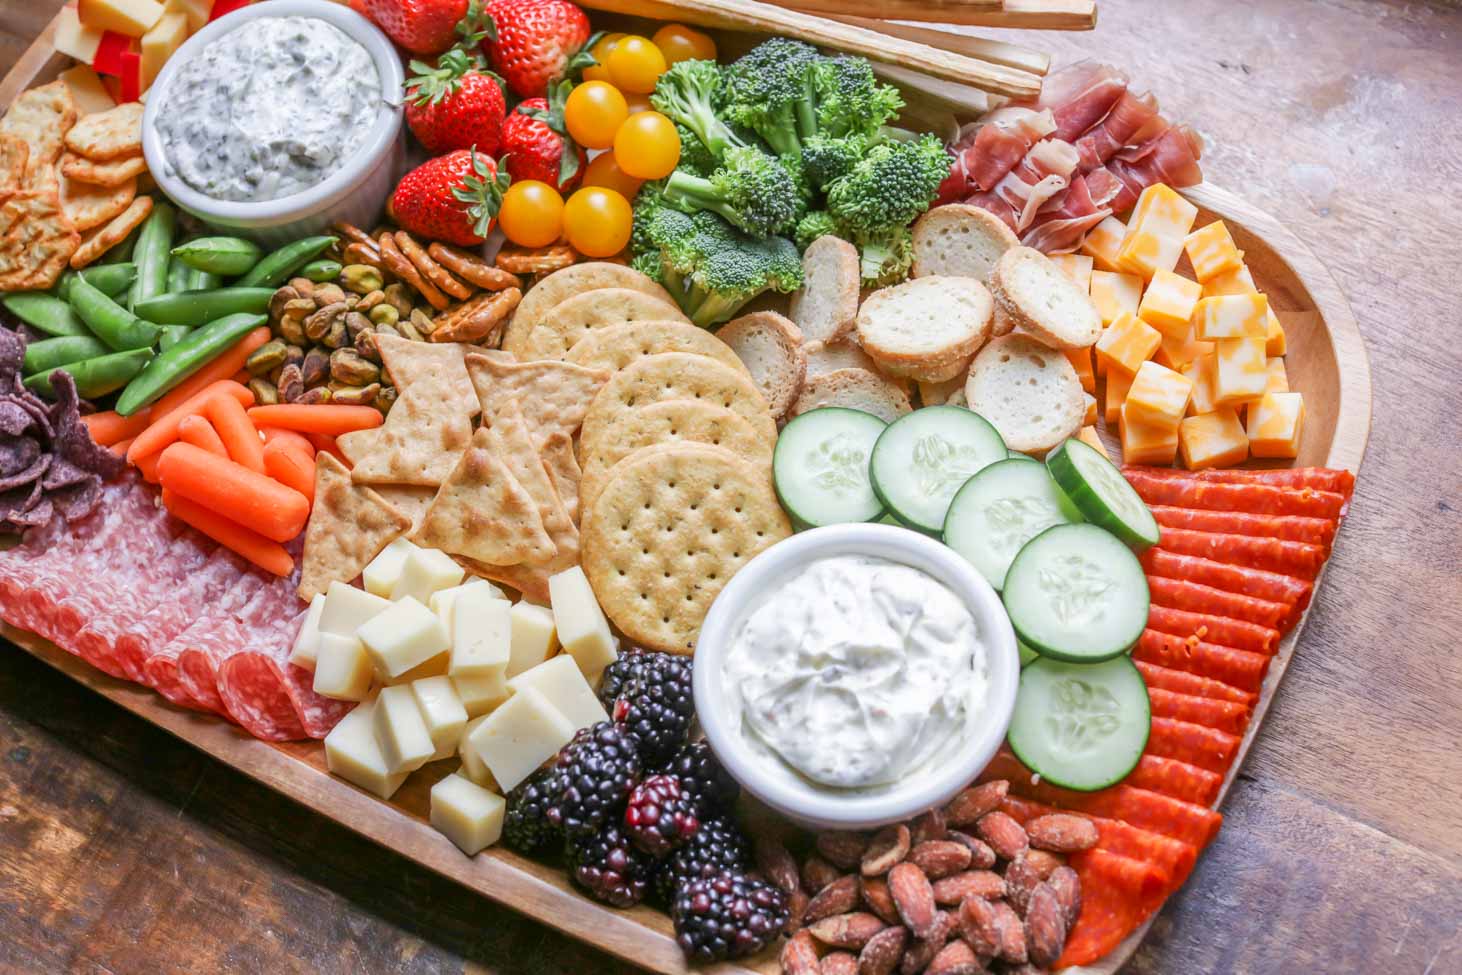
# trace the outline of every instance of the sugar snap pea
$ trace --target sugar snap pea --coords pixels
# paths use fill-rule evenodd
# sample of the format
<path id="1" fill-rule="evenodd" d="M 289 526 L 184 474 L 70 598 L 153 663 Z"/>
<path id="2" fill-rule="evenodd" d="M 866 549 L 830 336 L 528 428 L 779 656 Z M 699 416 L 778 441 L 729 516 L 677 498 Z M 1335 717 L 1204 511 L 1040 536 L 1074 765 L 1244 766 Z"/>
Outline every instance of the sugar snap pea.
<path id="1" fill-rule="evenodd" d="M 338 262 L 327 259 L 317 259 L 305 265 L 298 273 L 312 282 L 321 283 L 333 281 L 339 276 L 342 270 L 342 265 Z"/>
<path id="2" fill-rule="evenodd" d="M 169 258 L 176 222 L 176 211 L 171 205 L 161 202 L 157 202 L 143 224 L 134 251 L 133 260 L 137 267 L 137 277 L 132 286 L 129 304 L 134 307 L 140 301 L 167 291 Z"/>
<path id="3" fill-rule="evenodd" d="M 246 274 L 234 283 L 241 287 L 262 287 L 277 288 L 299 269 L 312 260 L 335 242 L 336 238 L 332 236 L 316 236 L 302 239 L 286 245 L 272 252 L 261 260 Z"/>
<path id="4" fill-rule="evenodd" d="M 172 256 L 192 268 L 222 276 L 230 277 L 246 274 L 257 264 L 262 255 L 261 249 L 250 241 L 235 237 L 205 237 L 188 241 L 173 248 Z"/>
<path id="5" fill-rule="evenodd" d="M 116 351 L 149 348 L 159 339 L 160 326 L 141 318 L 121 306 L 81 278 L 72 282 L 70 290 L 70 304 L 94 335 Z"/>
<path id="6" fill-rule="evenodd" d="M 192 269 L 177 259 L 171 259 L 168 266 L 166 292 L 171 293 L 178 293 L 188 290 L 188 282 L 192 273 Z"/>
<path id="7" fill-rule="evenodd" d="M 53 336 L 89 336 L 90 333 L 71 307 L 63 300 L 41 292 L 19 292 L 0 296 L 0 304 L 22 321 L 34 328 Z"/>
<path id="8" fill-rule="evenodd" d="M 141 231 L 141 224 L 133 228 L 123 240 L 105 253 L 102 258 L 102 262 L 111 263 L 132 262 L 136 243 Z"/>
<path id="9" fill-rule="evenodd" d="M 136 265 L 130 262 L 110 264 L 97 264 L 78 271 L 67 271 L 62 277 L 55 290 L 56 296 L 63 300 L 69 300 L 70 283 L 79 276 L 110 297 L 115 298 L 128 290 L 136 279 Z"/>
<path id="10" fill-rule="evenodd" d="M 64 365 L 33 375 L 24 381 L 25 386 L 35 392 L 50 396 L 54 395 L 51 385 L 51 378 L 57 371 L 65 371 L 74 377 L 79 397 L 93 399 L 110 393 L 125 386 L 141 371 L 152 357 L 152 350 L 144 348 L 110 354 Z"/>
<path id="11" fill-rule="evenodd" d="M 185 325 L 164 325 L 162 329 L 159 341 L 159 349 L 165 351 L 178 343 L 192 331 L 192 327 Z"/>
<path id="12" fill-rule="evenodd" d="M 87 334 L 51 338 L 29 343 L 26 347 L 23 359 L 23 371 L 26 376 L 64 365 L 105 355 L 111 351 L 106 345 L 91 335 Z"/>
<path id="13" fill-rule="evenodd" d="M 166 325 L 173 324 L 195 326 L 235 313 L 261 314 L 265 312 L 275 289 L 268 287 L 230 287 L 206 291 L 194 291 L 177 294 L 159 295 L 139 302 L 134 309 L 135 313 L 148 321 Z"/>
<path id="14" fill-rule="evenodd" d="M 129 383 L 117 402 L 116 409 L 119 414 L 128 416 L 157 399 L 226 350 L 247 332 L 267 323 L 267 316 L 262 314 L 235 314 L 218 319 L 194 330 L 157 356 Z"/>
<path id="15" fill-rule="evenodd" d="M 184 291 L 197 291 L 218 289 L 222 283 L 222 278 L 217 274 L 210 272 L 190 268 L 189 273 L 185 281 Z"/>

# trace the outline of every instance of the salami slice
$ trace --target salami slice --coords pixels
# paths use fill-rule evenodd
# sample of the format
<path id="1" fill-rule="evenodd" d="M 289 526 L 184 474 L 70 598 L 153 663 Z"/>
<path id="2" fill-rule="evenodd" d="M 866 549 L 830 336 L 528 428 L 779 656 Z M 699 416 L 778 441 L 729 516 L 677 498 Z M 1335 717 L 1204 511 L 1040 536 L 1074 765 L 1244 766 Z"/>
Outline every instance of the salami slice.
<path id="1" fill-rule="evenodd" d="M 1153 575 L 1148 577 L 1151 604 L 1178 610 L 1245 621 L 1283 633 L 1288 623 L 1289 607 L 1285 604 L 1227 591 L 1193 582 Z"/>
<path id="2" fill-rule="evenodd" d="M 285 686 L 285 680 L 277 664 L 265 654 L 250 651 L 234 654 L 224 662 L 218 671 L 218 690 L 229 715 L 251 734 L 263 740 L 276 741 L 296 740 L 307 737 Z"/>
<path id="3" fill-rule="evenodd" d="M 1147 753 L 1188 763 L 1224 776 L 1237 756 L 1241 740 L 1239 736 L 1200 724 L 1171 717 L 1159 716 L 1155 704 L 1147 747 Z M 1161 696 L 1169 693 L 1158 691 L 1154 695 Z M 1221 702 L 1207 702 L 1216 707 Z"/>
<path id="4" fill-rule="evenodd" d="M 121 628 L 115 639 L 114 651 L 124 667 L 140 669 L 143 682 L 152 685 L 152 673 L 145 665 L 153 655 L 167 646 L 236 587 L 248 571 L 241 560 L 229 550 L 219 546 L 197 571 L 187 576 L 171 598 L 160 601 L 136 621 Z M 158 664 L 154 669 L 165 673 L 169 682 L 177 682 L 176 661 L 180 648 L 176 648 L 168 662 Z"/>
<path id="5" fill-rule="evenodd" d="M 1167 893 L 1158 869 L 1149 863 L 1097 849 L 1073 855 L 1068 859 L 1081 881 L 1082 911 L 1070 932 L 1063 953 L 1056 963 L 1055 969 L 1092 963 L 1108 954 L 1159 908 Z"/>
<path id="6" fill-rule="evenodd" d="M 1320 546 L 1280 539 L 1169 528 L 1163 527 L 1158 545 L 1163 550 L 1205 558 L 1215 561 L 1260 569 L 1310 580 L 1314 579 L 1325 562 L 1326 551 Z"/>
<path id="7" fill-rule="evenodd" d="M 1216 802 L 1224 776 L 1195 765 L 1151 754 L 1144 754 L 1131 774 L 1125 779 L 1125 784 L 1210 808 Z"/>
<path id="8" fill-rule="evenodd" d="M 1235 593 L 1284 604 L 1290 607 L 1290 615 L 1285 624 L 1293 625 L 1308 605 L 1313 591 L 1313 584 L 1308 581 L 1280 574 L 1154 548 L 1144 552 L 1140 558 L 1144 569 L 1149 575 L 1185 580 Z"/>
<path id="9" fill-rule="evenodd" d="M 1097 827 L 1099 838 L 1095 848 L 1152 864 L 1164 873 L 1165 889 L 1170 893 L 1185 882 L 1196 862 L 1197 850 L 1189 844 L 1108 818 L 1082 814 Z M 1024 826 L 1030 819 L 1060 811 L 1055 807 L 1015 797 L 1007 797 L 1001 804 L 1001 809 Z"/>
<path id="10" fill-rule="evenodd" d="M 1156 688 L 1183 694 L 1237 703 L 1252 708 L 1257 699 L 1257 695 L 1242 691 L 1221 682 L 1194 674 L 1168 668 L 1142 661 L 1134 661 L 1150 690 Z"/>
<path id="11" fill-rule="evenodd" d="M 1123 473 L 1147 504 L 1214 510 L 1340 519 L 1348 503 L 1345 496 L 1339 493 L 1308 488 L 1295 489 L 1259 483 L 1233 483 L 1154 475 L 1138 470 L 1127 469 Z"/>
<path id="12" fill-rule="evenodd" d="M 1331 519 L 1289 515 L 1277 515 L 1181 508 L 1155 504 L 1149 509 L 1161 527 L 1275 538 L 1319 545 L 1328 553 L 1339 523 Z"/>
<path id="13" fill-rule="evenodd" d="M 1124 472 L 1134 471 L 1149 475 L 1218 482 L 1239 483 L 1255 483 L 1288 488 L 1308 488 L 1338 493 L 1348 498 L 1353 494 L 1354 474 L 1345 470 L 1320 468 L 1287 468 L 1262 470 L 1242 469 L 1211 469 L 1199 471 L 1184 471 L 1171 468 L 1159 468 L 1134 465 L 1124 468 Z"/>
<path id="14" fill-rule="evenodd" d="M 1153 605 L 1150 609 L 1148 626 L 1153 629 L 1182 637 L 1194 636 L 1203 641 L 1271 655 L 1277 652 L 1281 633 L 1277 629 L 1225 617 Z"/>
<path id="15" fill-rule="evenodd" d="M 1190 638 L 1184 639 L 1147 628 L 1132 652 L 1134 659 L 1211 678 L 1241 690 L 1257 694 L 1262 686 L 1271 657 L 1265 655 L 1207 643 Z"/>
<path id="16" fill-rule="evenodd" d="M 183 648 L 178 656 L 179 677 L 185 690 L 194 698 L 222 711 L 226 707 L 217 687 L 219 670 L 224 662 L 234 654 L 245 650 L 250 629 L 265 618 L 273 605 L 268 596 L 268 586 L 260 572 L 250 570 L 233 590 L 209 615 L 219 617 L 222 622 L 213 639 L 193 643 Z"/>
<path id="17" fill-rule="evenodd" d="M 356 706 L 355 702 L 341 701 L 323 697 L 313 691 L 313 673 L 291 664 L 286 663 L 280 666 L 283 684 L 306 736 L 315 739 L 322 739 Z"/>
<path id="18" fill-rule="evenodd" d="M 191 695 L 183 683 L 178 661 L 183 650 L 198 643 L 207 643 L 229 639 L 227 629 L 232 621 L 213 616 L 200 618 L 147 658 L 144 669 L 148 682 L 159 694 L 177 706 L 223 714 L 221 703 L 216 700 L 200 700 Z"/>

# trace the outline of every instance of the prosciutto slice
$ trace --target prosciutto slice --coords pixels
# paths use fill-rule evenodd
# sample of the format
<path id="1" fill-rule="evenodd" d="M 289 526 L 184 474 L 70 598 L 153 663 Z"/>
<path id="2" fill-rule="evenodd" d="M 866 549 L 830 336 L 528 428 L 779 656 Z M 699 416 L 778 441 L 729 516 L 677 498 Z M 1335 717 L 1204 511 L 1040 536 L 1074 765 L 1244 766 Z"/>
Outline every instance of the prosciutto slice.
<path id="1" fill-rule="evenodd" d="M 1106 117 L 1127 89 L 1129 79 L 1121 72 L 1112 66 L 1092 61 L 1081 61 L 1046 77 L 1035 108 L 1050 110 L 1056 124 L 1053 138 L 1073 142 Z"/>
<path id="2" fill-rule="evenodd" d="M 1098 206 L 1092 198 L 1086 178 L 1080 174 L 1073 178 L 1066 192 L 1047 203 L 1038 214 L 1035 221 L 1022 237 L 1023 244 L 1049 254 L 1072 252 L 1079 246 L 1088 231 L 1112 213 L 1109 208 Z"/>
<path id="3" fill-rule="evenodd" d="M 1153 118 L 1158 117 L 1157 99 L 1150 93 L 1135 94 L 1129 90 L 1123 92 L 1107 115 L 1075 141 L 1080 157 L 1079 169 L 1084 173 L 1104 164 L 1126 146 L 1133 143 L 1136 136 Z"/>
<path id="4" fill-rule="evenodd" d="M 1018 234 L 1031 226 L 1042 207 L 1067 188 L 1078 161 L 1077 151 L 1070 143 L 1053 139 L 1046 139 L 1032 147 L 1019 164 L 1000 180 L 991 191 L 972 195 L 965 202 L 988 210 L 998 216 Z"/>
<path id="5" fill-rule="evenodd" d="M 1115 212 L 1122 212 L 1135 204 L 1142 190 L 1152 185 L 1164 183 L 1176 188 L 1194 185 L 1202 181 L 1202 174 L 1198 163 L 1202 149 L 1202 139 L 1188 126 L 1178 126 L 1167 129 L 1155 138 L 1141 145 L 1120 150 L 1105 166 L 1099 167 L 1085 174 L 1094 202 Z"/>
<path id="6" fill-rule="evenodd" d="M 1024 158 L 1032 146 L 1055 130 L 1055 123 L 1049 111 L 1036 111 L 1027 107 L 1004 106 L 986 115 L 979 122 L 962 129 L 960 137 L 949 147 L 954 159 L 950 175 L 941 186 L 938 199 L 940 204 L 956 201 L 969 193 L 989 191 Z"/>

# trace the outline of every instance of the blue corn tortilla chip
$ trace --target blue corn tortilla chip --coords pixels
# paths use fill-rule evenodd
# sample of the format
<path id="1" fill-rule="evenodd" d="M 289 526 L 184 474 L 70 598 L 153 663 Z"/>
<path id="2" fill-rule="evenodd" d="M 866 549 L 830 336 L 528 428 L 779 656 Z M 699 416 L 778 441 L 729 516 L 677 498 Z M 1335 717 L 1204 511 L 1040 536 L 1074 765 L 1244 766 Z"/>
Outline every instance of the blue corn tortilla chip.
<path id="1" fill-rule="evenodd" d="M 0 328 L 0 388 L 20 388 L 24 354 L 26 345 L 24 338 L 16 332 L 10 329 Z"/>
<path id="2" fill-rule="evenodd" d="M 39 497 L 33 506 L 22 511 L 11 514 L 6 521 L 20 529 L 29 528 L 38 528 L 49 524 L 55 515 L 55 510 L 50 498 Z"/>
<path id="3" fill-rule="evenodd" d="M 59 371 L 52 376 L 52 387 L 57 399 L 51 410 L 55 431 L 52 448 L 58 455 L 86 471 L 97 474 L 102 480 L 109 481 L 121 475 L 127 466 L 125 460 L 94 442 L 78 411 L 78 399 L 73 378 L 69 374 Z"/>
<path id="4" fill-rule="evenodd" d="M 52 460 L 52 455 L 44 454 L 38 456 L 26 469 L 5 477 L 0 477 L 0 492 L 20 487 L 42 479 Z"/>
<path id="5" fill-rule="evenodd" d="M 53 503 L 68 523 L 72 523 L 91 514 L 100 502 L 102 497 L 102 481 L 98 475 L 88 475 L 85 480 L 57 490 L 48 494 L 47 499 Z"/>
<path id="6" fill-rule="evenodd" d="M 78 483 L 93 474 L 79 467 L 62 457 L 53 455 L 52 462 L 42 481 L 43 487 L 47 492 Z"/>
<path id="7" fill-rule="evenodd" d="M 20 436 L 0 438 L 0 477 L 7 477 L 23 471 L 41 455 L 41 445 L 31 437 Z"/>

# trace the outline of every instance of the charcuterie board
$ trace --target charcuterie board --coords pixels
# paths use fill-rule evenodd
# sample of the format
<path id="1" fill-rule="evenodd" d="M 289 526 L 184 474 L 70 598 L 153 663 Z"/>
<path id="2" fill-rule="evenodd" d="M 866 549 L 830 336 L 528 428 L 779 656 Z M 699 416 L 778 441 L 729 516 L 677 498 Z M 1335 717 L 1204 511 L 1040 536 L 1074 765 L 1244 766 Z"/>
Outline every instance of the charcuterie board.
<path id="1" fill-rule="evenodd" d="M 218 719 L 171 706 L 147 688 L 109 678 L 56 646 L 27 632 L 4 626 L 0 631 L 10 641 L 116 703 L 296 801 L 473 890 L 627 960 L 659 972 L 709 971 L 775 973 L 778 969 L 776 958 L 762 954 L 754 965 L 723 964 L 689 969 L 663 914 L 643 906 L 621 911 L 599 906 L 573 890 L 563 872 L 496 846 L 475 857 L 463 857 L 448 839 L 428 825 L 429 792 L 437 776 L 417 775 L 385 803 L 329 774 L 319 742 L 272 743 L 256 740 Z M 1346 299 L 1325 267 L 1303 242 L 1273 218 L 1217 186 L 1202 184 L 1182 192 L 1200 211 L 1200 223 L 1219 217 L 1227 223 L 1260 289 L 1268 296 L 1288 336 L 1289 380 L 1307 394 L 1306 436 L 1294 464 L 1358 470 L 1366 447 L 1370 417 L 1371 383 L 1365 350 Z M 0 106 L 6 106 L 22 91 L 52 79 L 67 61 L 52 51 L 53 22 L 0 83 Z M 1303 617 L 1284 639 L 1270 669 L 1240 749 L 1218 798 L 1221 802 L 1262 723 L 1305 627 Z M 1094 974 L 1116 972 L 1134 952 L 1148 929 L 1146 924 L 1098 964 L 1078 970 Z M 948 82 L 931 82 L 943 104 L 949 102 Z"/>

